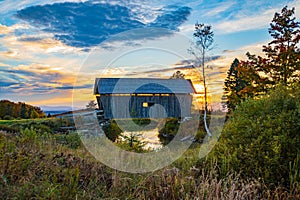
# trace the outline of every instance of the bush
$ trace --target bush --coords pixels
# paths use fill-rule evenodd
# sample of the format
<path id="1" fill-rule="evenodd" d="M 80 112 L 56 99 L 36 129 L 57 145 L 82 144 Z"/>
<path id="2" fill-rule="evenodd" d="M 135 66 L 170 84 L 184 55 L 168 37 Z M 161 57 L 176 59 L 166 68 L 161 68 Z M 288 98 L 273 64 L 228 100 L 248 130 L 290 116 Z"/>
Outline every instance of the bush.
<path id="1" fill-rule="evenodd" d="M 266 184 L 270 186 L 274 184 L 288 187 L 295 183 L 299 183 L 300 179 L 299 159 L 300 153 L 300 99 L 299 86 L 291 89 L 281 86 L 269 94 L 257 100 L 247 100 L 239 105 L 224 128 L 219 143 L 211 154 L 211 157 L 217 157 L 222 162 L 222 168 L 225 172 L 224 174 L 230 170 L 241 172 L 244 177 L 252 177 L 258 179 L 262 179 Z"/>
<path id="2" fill-rule="evenodd" d="M 14 118 L 13 117 L 9 115 L 6 115 L 2 118 L 5 120 L 13 120 Z"/>
<path id="3" fill-rule="evenodd" d="M 19 129 L 12 127 L 6 125 L 0 124 L 0 130 L 4 131 L 11 132 L 15 133 L 19 131 Z"/>
<path id="4" fill-rule="evenodd" d="M 177 118 L 167 118 L 167 119 L 164 126 L 160 131 L 159 129 L 159 134 L 158 136 L 160 140 L 163 144 L 164 145 L 166 145 L 171 142 L 172 139 L 174 138 L 178 131 L 180 125 Z"/>
<path id="5" fill-rule="evenodd" d="M 122 131 L 119 127 L 117 123 L 113 120 L 107 125 L 103 126 L 103 130 L 107 138 L 112 141 L 115 142 L 118 138 L 122 132 Z"/>
<path id="6" fill-rule="evenodd" d="M 56 142 L 60 144 L 65 145 L 72 149 L 78 149 L 81 145 L 81 140 L 79 136 L 75 131 L 74 133 L 66 134 L 57 134 L 55 135 L 56 141 Z"/>

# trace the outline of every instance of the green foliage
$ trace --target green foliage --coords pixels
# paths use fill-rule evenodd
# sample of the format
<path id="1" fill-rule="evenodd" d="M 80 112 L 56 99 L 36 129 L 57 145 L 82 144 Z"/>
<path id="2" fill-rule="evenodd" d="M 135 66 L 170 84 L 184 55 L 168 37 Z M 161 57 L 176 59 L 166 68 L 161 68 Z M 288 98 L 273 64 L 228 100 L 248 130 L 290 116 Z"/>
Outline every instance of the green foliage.
<path id="1" fill-rule="evenodd" d="M 7 125 L 1 124 L 0 125 L 0 130 L 4 131 L 11 132 L 15 133 L 19 131 L 19 129 L 17 128 L 12 127 Z"/>
<path id="2" fill-rule="evenodd" d="M 163 145 L 167 145 L 174 137 L 178 131 L 180 125 L 177 118 L 167 118 L 163 128 L 159 130 L 159 134 L 158 136 Z"/>
<path id="3" fill-rule="evenodd" d="M 136 124 L 140 126 L 145 126 L 150 124 L 151 123 L 151 119 L 147 118 L 133 118 L 132 121 Z"/>
<path id="4" fill-rule="evenodd" d="M 55 137 L 57 143 L 64 145 L 72 149 L 76 149 L 80 147 L 81 147 L 82 143 L 81 144 L 81 140 L 79 136 L 76 132 L 72 132 L 74 133 L 64 134 L 56 134 Z"/>
<path id="5" fill-rule="evenodd" d="M 245 61 L 241 61 L 239 68 L 239 72 L 242 74 L 244 80 L 251 83 L 240 92 L 242 94 L 254 96 L 258 94 L 265 94 L 269 89 L 273 88 L 281 83 L 288 85 L 292 83 L 299 82 L 300 78 L 300 61 L 299 57 L 300 53 L 299 43 L 300 39 L 299 35 L 300 33 L 300 22 L 297 22 L 295 17 L 294 8 L 290 9 L 289 10 L 286 5 L 281 11 L 281 13 L 275 13 L 274 17 L 270 25 L 269 33 L 273 39 L 267 46 L 263 46 L 262 50 L 265 54 L 265 57 L 258 56 L 250 54 L 249 52 L 245 55 L 249 58 Z"/>
<path id="6" fill-rule="evenodd" d="M 193 36 L 196 40 L 196 45 L 200 47 L 202 52 L 204 51 L 208 51 L 212 46 L 214 41 L 213 36 L 214 38 L 214 34 L 212 30 L 212 27 L 208 25 L 196 23 L 195 26 L 195 31 L 193 34 Z"/>
<path id="7" fill-rule="evenodd" d="M 295 14 L 295 8 L 289 9 L 286 5 L 281 11 L 281 13 L 275 13 L 274 17 L 270 25 L 269 33 L 273 38 L 274 40 L 270 42 L 267 46 L 263 46 L 263 51 L 266 54 L 267 58 L 265 66 L 261 69 L 264 73 L 269 75 L 273 82 L 274 83 L 278 83 L 282 82 L 285 84 L 292 82 L 299 82 L 300 61 L 299 59 L 300 51 L 299 45 L 300 37 L 300 22 L 296 21 Z"/>
<path id="8" fill-rule="evenodd" d="M 78 141 L 77 135 L 73 133 L 66 135 L 47 133 L 40 134 L 36 131 L 32 129 L 28 129 L 21 134 L 11 134 L 0 131 L 0 193 L 2 199 L 115 199 L 235 199 L 275 199 L 279 197 L 283 199 L 296 199 L 300 194 L 299 185 L 293 184 L 293 188 L 286 190 L 280 187 L 270 190 L 265 187 L 264 183 L 245 179 L 233 173 L 221 178 L 217 172 L 219 166 L 215 164 L 198 167 L 194 165 L 198 162 L 204 162 L 198 158 L 199 148 L 195 146 L 189 150 L 171 166 L 146 174 L 130 174 L 110 169 L 94 159 L 81 144 L 75 148 L 68 144 Z M 299 163 L 299 157 L 297 161 L 290 164 L 290 179 L 294 183 L 298 176 L 295 169 L 298 169 Z M 129 147 L 128 143 L 120 143 L 121 147 L 125 149 Z M 20 120 L 24 123 L 30 123 L 30 120 Z M 51 124 L 54 122 L 47 122 Z"/>
<path id="9" fill-rule="evenodd" d="M 178 129 L 180 125 L 178 122 L 178 119 L 176 118 L 167 118 L 164 126 L 159 132 L 160 133 L 175 134 L 178 132 Z"/>
<path id="10" fill-rule="evenodd" d="M 37 139 L 37 135 L 38 136 L 36 131 L 35 131 L 32 126 L 30 129 L 26 128 L 25 130 L 21 130 L 20 135 L 21 137 L 20 138 L 22 142 L 30 142 L 34 143 Z"/>
<path id="11" fill-rule="evenodd" d="M 177 71 L 174 73 L 173 74 L 170 78 L 171 79 L 184 79 L 185 78 L 185 74 L 180 71 Z"/>
<path id="12" fill-rule="evenodd" d="M 6 115 L 2 118 L 5 120 L 13 120 L 13 117 L 9 115 Z"/>
<path id="13" fill-rule="evenodd" d="M 33 106 L 23 103 L 19 102 L 17 103 L 11 102 L 7 100 L 1 100 L 0 103 L 0 118 L 5 119 L 12 119 L 17 118 L 28 119 L 43 118 L 45 117 L 45 113 L 41 110 L 41 108 Z"/>
<path id="14" fill-rule="evenodd" d="M 233 115 L 225 126 L 219 143 L 214 150 L 211 156 L 218 159 L 227 172 L 231 170 L 242 173 L 243 177 L 252 177 L 256 179 L 262 179 L 266 184 L 270 185 L 274 184 L 277 185 L 292 186 L 288 178 L 293 173 L 293 183 L 299 182 L 300 178 L 299 174 L 300 168 L 291 167 L 299 164 L 300 146 L 300 100 L 299 85 L 291 89 L 281 86 L 273 91 L 257 100 L 249 99 L 241 103 L 233 113 Z"/>
<path id="15" fill-rule="evenodd" d="M 237 105 L 243 100 L 245 99 L 245 96 L 244 96 L 240 93 L 245 87 L 250 85 L 250 82 L 247 82 L 244 78 L 243 80 L 242 74 L 238 72 L 239 60 L 237 59 L 235 59 L 231 65 L 230 68 L 227 73 L 227 77 L 225 80 L 224 85 L 224 89 L 226 97 L 226 104 L 229 112 L 234 110 L 236 106 Z"/>
<path id="16" fill-rule="evenodd" d="M 62 132 L 61 128 L 59 127 L 66 126 L 70 126 L 72 125 L 69 121 L 64 119 L 50 118 L 44 118 L 42 119 L 32 119 L 12 120 L 0 120 L 0 130 L 11 132 L 20 132 L 21 130 L 25 130 L 26 128 L 31 129 L 31 127 L 35 130 L 40 134 L 47 133 L 53 133 Z"/>
<path id="17" fill-rule="evenodd" d="M 146 145 L 145 144 L 140 138 L 141 134 L 135 134 L 131 133 L 127 136 L 128 135 L 121 135 L 123 141 L 119 141 L 117 144 L 119 147 L 125 150 L 140 153 L 145 152 L 147 151 L 142 148 Z"/>
<path id="18" fill-rule="evenodd" d="M 116 141 L 122 132 L 122 130 L 121 130 L 116 122 L 117 121 L 112 120 L 108 125 L 104 125 L 103 128 L 103 130 L 105 134 L 108 139 L 114 142 Z"/>
<path id="19" fill-rule="evenodd" d="M 81 157 L 77 156 L 68 149 L 63 149 L 59 143 L 52 139 L 51 134 L 46 140 L 43 147 L 37 145 L 36 141 L 45 140 L 45 137 L 41 137 L 32 130 L 28 129 L 23 131 L 20 137 L 15 137 L 11 135 L 5 135 L 0 131 L 0 193 L 2 199 L 74 199 L 78 197 L 82 199 L 100 198 L 107 193 L 111 186 L 112 179 L 112 175 L 109 169 L 94 161 L 86 156 Z"/>

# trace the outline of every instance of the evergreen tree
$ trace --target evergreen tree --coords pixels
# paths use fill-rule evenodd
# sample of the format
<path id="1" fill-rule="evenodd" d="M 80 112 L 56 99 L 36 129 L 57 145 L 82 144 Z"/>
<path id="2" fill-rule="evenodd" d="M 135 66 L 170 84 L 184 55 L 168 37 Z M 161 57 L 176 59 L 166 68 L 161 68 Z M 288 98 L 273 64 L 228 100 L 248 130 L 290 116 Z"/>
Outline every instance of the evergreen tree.
<path id="1" fill-rule="evenodd" d="M 24 119 L 28 118 L 27 117 L 27 111 L 26 104 L 25 103 L 21 103 L 20 117 Z"/>
<path id="2" fill-rule="evenodd" d="M 6 109 L 6 114 L 4 115 L 8 116 L 12 116 L 12 105 L 8 103 L 7 102 Z"/>
<path id="3" fill-rule="evenodd" d="M 226 98 L 226 102 L 227 108 L 229 112 L 235 109 L 236 105 L 241 102 L 244 98 L 244 97 L 241 93 L 241 92 L 245 87 L 250 85 L 250 83 L 243 79 L 242 74 L 238 72 L 239 63 L 240 63 L 238 59 L 235 59 L 231 65 L 230 68 L 227 73 L 227 78 L 225 79 L 224 88 Z"/>

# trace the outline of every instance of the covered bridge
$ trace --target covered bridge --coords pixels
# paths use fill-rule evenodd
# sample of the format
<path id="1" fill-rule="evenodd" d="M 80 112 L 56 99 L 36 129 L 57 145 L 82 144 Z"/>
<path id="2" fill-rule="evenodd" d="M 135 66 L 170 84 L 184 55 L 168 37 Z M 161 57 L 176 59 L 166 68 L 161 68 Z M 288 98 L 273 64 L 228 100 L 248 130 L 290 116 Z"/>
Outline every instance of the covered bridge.
<path id="1" fill-rule="evenodd" d="M 192 84 L 191 80 L 181 79 L 163 79 L 141 78 L 98 78 L 95 80 L 94 93 L 97 98 L 99 109 L 103 111 L 105 119 L 130 118 L 158 118 L 173 117 L 178 118 L 189 117 L 191 112 L 192 96 L 196 92 Z"/>

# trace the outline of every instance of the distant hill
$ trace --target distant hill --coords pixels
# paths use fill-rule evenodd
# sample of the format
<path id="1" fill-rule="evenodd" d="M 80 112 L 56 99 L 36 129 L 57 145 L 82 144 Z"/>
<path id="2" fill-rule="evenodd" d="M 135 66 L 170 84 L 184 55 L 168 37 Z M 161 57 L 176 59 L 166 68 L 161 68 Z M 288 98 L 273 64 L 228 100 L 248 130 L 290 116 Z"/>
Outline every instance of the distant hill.
<path id="1" fill-rule="evenodd" d="M 40 107 L 30 105 L 23 102 L 17 102 L 19 103 L 12 102 L 8 100 L 0 100 L 0 119 L 27 119 L 42 118 L 47 116 L 45 114 Z"/>
<path id="2" fill-rule="evenodd" d="M 70 106 L 51 106 L 43 105 L 41 106 L 40 106 L 42 110 L 46 112 L 47 110 L 47 112 L 52 111 L 67 111 L 76 110 L 74 109 Z"/>
<path id="3" fill-rule="evenodd" d="M 51 116 L 59 114 L 68 112 L 73 110 L 77 110 L 81 108 L 79 108 L 68 106 L 50 106 L 42 105 L 41 107 L 44 113 L 45 113 L 48 117 L 50 113 L 50 117 Z"/>
<path id="4" fill-rule="evenodd" d="M 43 111 L 46 115 L 47 116 L 52 116 L 60 114 L 67 112 L 69 112 L 69 110 L 52 110 L 54 111 L 50 110 L 43 110 Z"/>

